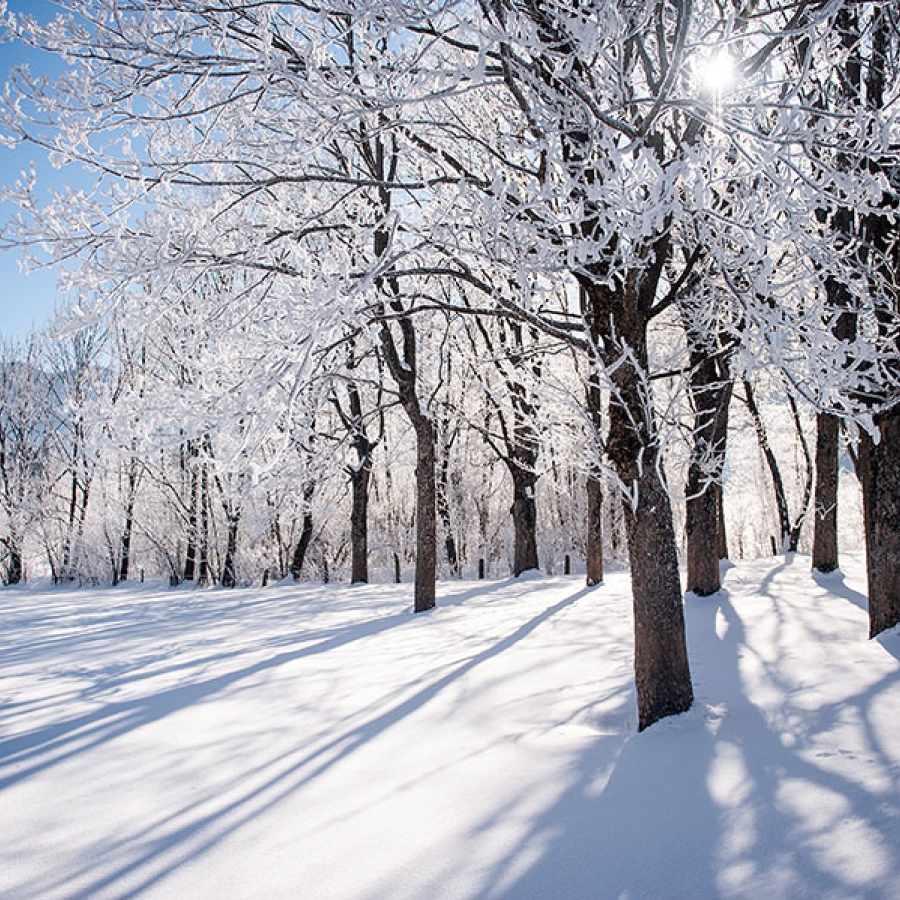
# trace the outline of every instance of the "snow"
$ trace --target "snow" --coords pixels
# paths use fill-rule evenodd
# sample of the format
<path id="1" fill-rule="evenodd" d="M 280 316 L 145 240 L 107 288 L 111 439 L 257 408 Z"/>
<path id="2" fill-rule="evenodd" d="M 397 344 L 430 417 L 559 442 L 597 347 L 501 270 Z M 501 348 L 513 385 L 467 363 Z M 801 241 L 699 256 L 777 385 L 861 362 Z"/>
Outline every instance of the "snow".
<path id="1" fill-rule="evenodd" d="M 148 586 L 97 590 L 4 589 L 0 596 L 0 896 L 14 900 L 153 898 L 403 900 L 477 898 L 899 898 L 900 888 L 900 633 L 868 641 L 861 561 L 846 562 L 846 575 L 810 576 L 808 557 L 744 562 L 727 571 L 724 590 L 712 598 L 686 598 L 686 620 L 697 701 L 691 711 L 638 734 L 631 671 L 631 621 L 627 574 L 611 574 L 599 588 L 585 589 L 575 576 L 440 585 L 438 609 L 411 615 L 409 586 L 282 585 L 265 589 L 190 591 Z"/>

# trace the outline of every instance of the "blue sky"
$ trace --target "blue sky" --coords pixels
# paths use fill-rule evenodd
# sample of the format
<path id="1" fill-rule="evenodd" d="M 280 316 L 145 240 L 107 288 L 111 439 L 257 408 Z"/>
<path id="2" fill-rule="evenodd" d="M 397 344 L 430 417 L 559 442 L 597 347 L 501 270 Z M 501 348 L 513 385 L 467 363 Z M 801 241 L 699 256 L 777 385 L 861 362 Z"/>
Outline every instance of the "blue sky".
<path id="1" fill-rule="evenodd" d="M 56 304 L 62 300 L 56 289 L 57 277 L 53 271 L 37 271 L 26 277 L 20 272 L 20 255 L 18 251 L 0 250 L 0 336 L 23 338 L 33 326 L 40 327 L 48 321 Z M 33 160 L 36 165 L 40 183 L 59 184 L 63 174 L 54 170 L 48 163 L 39 149 L 27 146 L 10 149 L 0 145 L 0 181 L 4 186 L 15 183 Z M 36 71 L 48 64 L 39 53 L 27 51 L 16 44 L 0 43 L 0 76 L 5 82 L 12 67 L 26 62 Z M 9 0 L 8 6 L 11 10 L 24 12 L 41 17 L 52 14 L 53 5 L 45 0 Z M 0 204 L 0 220 L 7 221 L 14 211 L 9 204 Z"/>

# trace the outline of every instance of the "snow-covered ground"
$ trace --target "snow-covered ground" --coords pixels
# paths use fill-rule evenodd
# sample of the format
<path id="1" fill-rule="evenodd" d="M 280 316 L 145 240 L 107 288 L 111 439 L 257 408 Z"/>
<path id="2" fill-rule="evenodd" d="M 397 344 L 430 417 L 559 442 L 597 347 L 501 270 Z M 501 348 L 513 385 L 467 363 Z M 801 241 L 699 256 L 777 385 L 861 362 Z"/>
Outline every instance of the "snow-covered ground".
<path id="1" fill-rule="evenodd" d="M 722 594 L 685 603 L 697 702 L 692 712 L 636 734 L 627 575 L 611 575 L 604 586 L 585 590 L 576 577 L 440 585 L 438 610 L 412 616 L 409 586 L 281 586 L 243 591 L 140 589 L 0 590 L 0 896 L 14 900 L 141 897 L 199 900 L 451 900 L 455 898 L 900 898 L 900 633 L 868 642 L 862 567 L 852 560 L 842 575 L 811 580 L 808 557 L 745 563 L 729 571 Z"/>

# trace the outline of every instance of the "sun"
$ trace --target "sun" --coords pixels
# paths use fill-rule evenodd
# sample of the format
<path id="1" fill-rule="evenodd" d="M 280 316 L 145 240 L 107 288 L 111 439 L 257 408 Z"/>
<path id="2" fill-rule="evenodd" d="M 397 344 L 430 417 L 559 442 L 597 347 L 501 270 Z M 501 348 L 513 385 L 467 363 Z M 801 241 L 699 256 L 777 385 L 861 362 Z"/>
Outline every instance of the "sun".
<path id="1" fill-rule="evenodd" d="M 701 86 L 704 92 L 719 96 L 735 84 L 737 72 L 734 58 L 725 50 L 719 50 L 714 52 L 701 64 L 699 72 Z"/>

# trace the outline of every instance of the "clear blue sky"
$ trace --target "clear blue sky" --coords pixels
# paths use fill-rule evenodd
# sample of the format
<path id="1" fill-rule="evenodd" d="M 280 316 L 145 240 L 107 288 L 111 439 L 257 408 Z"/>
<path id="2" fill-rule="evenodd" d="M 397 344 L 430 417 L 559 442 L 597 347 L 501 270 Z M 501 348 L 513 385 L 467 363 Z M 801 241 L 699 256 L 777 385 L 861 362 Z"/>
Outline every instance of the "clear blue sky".
<path id="1" fill-rule="evenodd" d="M 56 304 L 63 300 L 56 290 L 57 276 L 53 271 L 37 271 L 26 277 L 19 272 L 20 254 L 16 251 L 0 251 L 0 335 L 7 337 L 24 337 L 33 326 L 40 327 L 48 321 Z M 63 174 L 54 170 L 36 147 L 23 146 L 12 150 L 0 145 L 0 181 L 4 186 L 15 183 L 23 171 L 28 169 L 31 161 L 36 163 L 40 184 L 59 184 Z M 34 72 L 49 64 L 39 53 L 29 52 L 16 44 L 0 43 L 0 76 L 5 82 L 12 67 L 27 62 Z M 54 6 L 47 0 L 9 0 L 8 6 L 11 11 L 24 12 L 42 18 L 52 16 Z M 9 204 L 0 204 L 0 220 L 7 221 L 14 211 Z"/>

